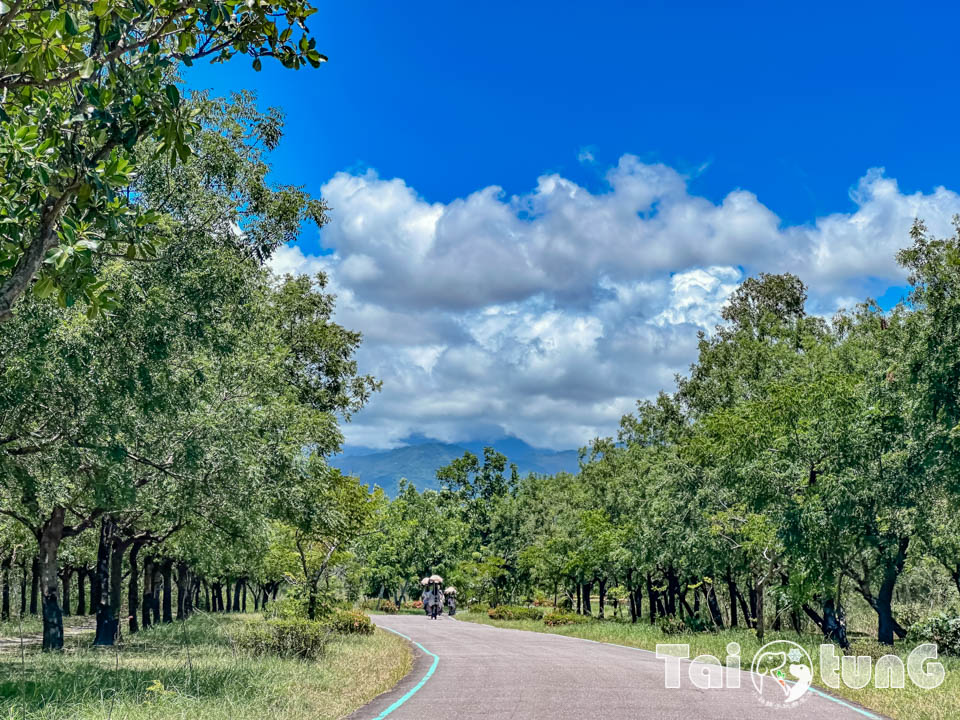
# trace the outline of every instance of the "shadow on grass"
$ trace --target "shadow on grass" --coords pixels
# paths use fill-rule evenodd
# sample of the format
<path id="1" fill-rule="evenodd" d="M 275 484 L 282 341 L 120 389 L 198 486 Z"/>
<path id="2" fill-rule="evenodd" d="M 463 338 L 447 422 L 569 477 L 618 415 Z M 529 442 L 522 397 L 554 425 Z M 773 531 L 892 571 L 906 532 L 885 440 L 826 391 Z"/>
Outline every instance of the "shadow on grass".
<path id="1" fill-rule="evenodd" d="M 64 653 L 43 653 L 36 647 L 28 648 L 23 666 L 18 652 L 0 652 L 0 716 L 13 707 L 29 716 L 51 706 L 76 707 L 113 701 L 121 705 L 176 699 L 194 701 L 225 699 L 232 701 L 254 697 L 263 692 L 261 665 L 244 655 L 234 656 L 227 627 L 232 623 L 228 619 L 199 617 L 188 622 L 156 626 L 123 639 L 118 652 L 116 648 L 92 648 L 92 635 L 67 637 Z"/>
<path id="2" fill-rule="evenodd" d="M 197 700 L 223 698 L 229 698 L 233 701 L 258 695 L 255 667 L 218 662 L 213 668 L 209 662 L 200 667 L 178 667 L 110 668 L 96 662 L 75 660 L 62 663 L 42 663 L 41 667 L 28 665 L 22 676 L 18 663 L 0 663 L 0 707 L 24 708 L 28 713 L 40 711 L 49 706 L 75 707 L 98 701 L 115 699 L 120 704 L 138 704 L 163 697 L 172 693 Z"/>

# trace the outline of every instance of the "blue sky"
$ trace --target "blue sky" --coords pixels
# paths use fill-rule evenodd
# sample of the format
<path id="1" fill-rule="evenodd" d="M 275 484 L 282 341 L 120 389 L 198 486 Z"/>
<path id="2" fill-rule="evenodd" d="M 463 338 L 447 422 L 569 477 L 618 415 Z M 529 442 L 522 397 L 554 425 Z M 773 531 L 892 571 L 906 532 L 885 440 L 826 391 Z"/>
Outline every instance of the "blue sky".
<path id="1" fill-rule="evenodd" d="M 276 181 L 304 185 L 333 204 L 333 223 L 318 236 L 311 230 L 277 261 L 281 271 L 330 271 L 343 305 L 340 320 L 366 333 L 363 361 L 385 380 L 385 390 L 347 432 L 354 444 L 390 445 L 415 432 L 451 441 L 509 431 L 537 445 L 567 448 L 614 431 L 618 417 L 636 399 L 666 386 L 691 361 L 696 328 L 711 327 L 723 297 L 747 272 L 795 270 L 811 285 L 812 310 L 826 314 L 868 293 L 895 302 L 904 278 L 891 259 L 917 213 L 943 233 L 960 205 L 960 145 L 957 141 L 957 11 L 948 4 L 867 3 L 597 2 L 321 3 L 310 27 L 330 61 L 319 70 L 290 72 L 268 62 L 259 74 L 242 61 L 189 69 L 186 82 L 222 93 L 245 86 L 287 113 L 286 139 L 271 159 Z"/>
<path id="2" fill-rule="evenodd" d="M 240 60 L 225 66 L 200 65 L 187 75 L 191 84 L 223 89 L 253 87 L 265 104 L 282 106 L 288 113 L 287 142 L 274 159 L 277 177 L 317 187 L 337 171 L 373 166 L 385 177 L 402 176 L 428 200 L 447 201 L 492 184 L 512 193 L 526 191 L 540 173 L 558 170 L 589 186 L 599 179 L 576 161 L 581 148 L 590 148 L 597 159 L 610 164 L 626 151 L 697 175 L 691 188 L 717 201 L 734 187 L 749 188 L 785 221 L 796 223 L 851 207 L 846 191 L 869 167 L 882 166 L 908 191 L 958 185 L 960 145 L 956 140 L 957 71 L 960 60 L 954 33 L 959 13 L 947 3 L 912 7 L 907 3 L 571 2 L 395 3 L 362 1 L 320 4 L 311 27 L 331 61 L 318 71 L 289 72 L 272 63 L 258 74 Z"/>

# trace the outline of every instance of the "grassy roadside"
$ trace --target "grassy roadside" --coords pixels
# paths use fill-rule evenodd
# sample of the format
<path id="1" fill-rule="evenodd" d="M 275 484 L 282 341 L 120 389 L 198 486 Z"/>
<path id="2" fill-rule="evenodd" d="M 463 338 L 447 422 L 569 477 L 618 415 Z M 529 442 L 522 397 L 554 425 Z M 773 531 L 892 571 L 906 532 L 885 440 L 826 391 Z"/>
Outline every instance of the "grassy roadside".
<path id="1" fill-rule="evenodd" d="M 491 620 L 485 613 L 464 612 L 457 614 L 456 619 L 499 627 L 557 634 L 651 650 L 655 650 L 657 643 L 686 643 L 690 645 L 690 655 L 709 654 L 724 660 L 728 642 L 738 642 L 741 647 L 741 664 L 748 667 L 753 656 L 761 645 L 750 631 L 742 630 L 728 630 L 715 633 L 691 633 L 680 635 L 666 635 L 656 628 L 645 623 L 632 624 L 609 621 L 597 621 L 576 625 L 549 627 L 536 620 L 510 621 Z M 954 720 L 960 716 L 960 658 L 943 658 L 939 660 L 944 666 L 946 673 L 945 682 L 936 690 L 925 690 L 915 687 L 908 678 L 904 689 L 876 689 L 872 683 L 860 690 L 842 687 L 838 690 L 829 689 L 818 683 L 818 687 L 896 720 Z M 797 633 L 768 633 L 766 640 L 782 639 L 794 641 L 806 648 L 815 664 L 815 678 L 819 679 L 819 637 L 806 635 L 798 638 Z M 897 650 L 905 662 L 910 647 Z"/>
<path id="2" fill-rule="evenodd" d="M 63 654 L 42 654 L 36 646 L 27 649 L 25 667 L 21 667 L 19 652 L 0 652 L 0 718 L 24 718 L 31 720 L 122 718 L 126 720 L 170 720 L 183 718 L 210 720 L 332 720 L 343 717 L 397 683 L 411 668 L 412 654 L 403 639 L 378 630 L 374 635 L 339 636 L 317 662 L 267 656 L 251 657 L 233 647 L 229 630 L 248 620 L 242 615 L 197 615 L 186 623 L 155 627 L 126 639 L 118 651 L 92 649 L 89 635 L 68 636 Z"/>

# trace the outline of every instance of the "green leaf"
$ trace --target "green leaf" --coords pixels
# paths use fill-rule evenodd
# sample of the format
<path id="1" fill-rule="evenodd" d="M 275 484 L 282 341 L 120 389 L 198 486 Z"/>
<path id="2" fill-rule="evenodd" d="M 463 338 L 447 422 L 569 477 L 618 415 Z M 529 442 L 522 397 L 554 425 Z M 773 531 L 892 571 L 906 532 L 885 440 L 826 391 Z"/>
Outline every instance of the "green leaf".
<path id="1" fill-rule="evenodd" d="M 260 58 L 255 58 L 252 64 L 254 70 L 258 72 L 262 69 L 262 64 Z"/>
<path id="2" fill-rule="evenodd" d="M 67 33 L 73 36 L 79 35 L 79 31 L 74 18 L 70 12 L 64 14 L 64 27 Z"/>
<path id="3" fill-rule="evenodd" d="M 178 107 L 180 102 L 180 95 L 178 90 L 175 85 L 171 84 L 167 84 L 165 88 L 165 93 L 167 97 L 170 102 L 174 107 Z"/>
<path id="4" fill-rule="evenodd" d="M 52 278 L 46 276 L 33 285 L 33 290 L 34 294 L 41 299 L 45 299 L 51 295 L 55 290 L 54 284 Z"/>
<path id="5" fill-rule="evenodd" d="M 80 72 L 80 77 L 84 79 L 88 79 L 94 74 L 95 68 L 95 64 L 93 58 L 87 58 L 81 67 Z"/>

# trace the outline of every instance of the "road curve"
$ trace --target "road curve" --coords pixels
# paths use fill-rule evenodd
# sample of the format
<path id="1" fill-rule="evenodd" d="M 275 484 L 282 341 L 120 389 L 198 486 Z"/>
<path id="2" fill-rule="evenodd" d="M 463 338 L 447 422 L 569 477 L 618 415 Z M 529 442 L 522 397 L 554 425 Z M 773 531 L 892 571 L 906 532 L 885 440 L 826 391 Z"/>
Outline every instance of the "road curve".
<path id="1" fill-rule="evenodd" d="M 413 670 L 399 685 L 350 716 L 347 720 L 406 720 L 432 718 L 455 720 L 582 720 L 593 717 L 605 720 L 671 720 L 675 719 L 738 720 L 770 719 L 811 720 L 859 720 L 881 716 L 811 691 L 790 708 L 775 708 L 764 704 L 756 695 L 748 673 L 741 673 L 741 689 L 697 689 L 688 679 L 686 662 L 681 670 L 681 689 L 665 689 L 664 662 L 650 652 L 550 634 L 512 630 L 460 621 L 444 616 L 434 621 L 419 615 L 374 616 L 377 626 L 402 634 L 415 644 L 416 658 Z M 783 696 L 778 687 L 768 683 L 770 701 Z"/>

